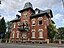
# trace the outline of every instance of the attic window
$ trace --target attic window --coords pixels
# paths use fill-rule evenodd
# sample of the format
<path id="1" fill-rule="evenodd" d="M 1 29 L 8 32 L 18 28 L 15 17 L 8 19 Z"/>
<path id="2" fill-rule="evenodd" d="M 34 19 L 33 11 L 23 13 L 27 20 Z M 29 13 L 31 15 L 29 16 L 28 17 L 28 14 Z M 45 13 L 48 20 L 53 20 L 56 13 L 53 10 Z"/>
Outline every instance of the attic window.
<path id="1" fill-rule="evenodd" d="M 38 14 L 38 11 L 36 11 L 35 14 Z"/>

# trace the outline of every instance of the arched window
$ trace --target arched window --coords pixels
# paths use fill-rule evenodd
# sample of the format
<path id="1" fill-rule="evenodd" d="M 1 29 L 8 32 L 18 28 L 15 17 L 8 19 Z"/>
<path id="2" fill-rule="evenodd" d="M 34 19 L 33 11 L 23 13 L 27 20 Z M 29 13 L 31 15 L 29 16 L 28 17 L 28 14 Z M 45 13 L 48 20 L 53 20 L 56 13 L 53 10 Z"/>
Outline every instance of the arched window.
<path id="1" fill-rule="evenodd" d="M 31 33 L 32 31 L 32 38 L 35 38 L 35 31 L 36 33 L 35 29 L 32 29 Z"/>
<path id="2" fill-rule="evenodd" d="M 19 25 L 20 25 L 20 22 L 16 23 Z"/>
<path id="3" fill-rule="evenodd" d="M 16 24 L 17 23 L 13 23 L 13 27 L 15 28 Z"/>
<path id="4" fill-rule="evenodd" d="M 22 33 L 22 35 L 23 39 L 27 39 L 27 33 Z"/>
<path id="5" fill-rule="evenodd" d="M 18 30 L 16 34 L 18 35 L 15 37 L 19 38 L 19 31 Z"/>
<path id="6" fill-rule="evenodd" d="M 35 26 L 35 19 L 30 20 L 32 21 L 32 26 Z"/>
<path id="7" fill-rule="evenodd" d="M 23 20 L 22 22 L 23 28 L 28 27 L 28 21 L 27 20 Z"/>
<path id="8" fill-rule="evenodd" d="M 39 38 L 43 38 L 43 29 L 40 29 L 38 30 L 39 34 Z"/>
<path id="9" fill-rule="evenodd" d="M 12 34 L 12 38 L 14 38 L 15 32 L 13 30 Z"/>
<path id="10" fill-rule="evenodd" d="M 42 19 L 44 18 L 40 17 L 38 19 L 38 25 L 41 25 L 42 23 Z"/>

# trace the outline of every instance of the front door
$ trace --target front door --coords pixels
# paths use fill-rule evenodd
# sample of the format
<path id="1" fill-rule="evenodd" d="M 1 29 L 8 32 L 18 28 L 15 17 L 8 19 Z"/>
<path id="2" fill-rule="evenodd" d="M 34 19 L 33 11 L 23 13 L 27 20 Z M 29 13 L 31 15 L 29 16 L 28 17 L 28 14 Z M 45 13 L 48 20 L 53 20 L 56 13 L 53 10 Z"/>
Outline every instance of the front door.
<path id="1" fill-rule="evenodd" d="M 22 32 L 22 37 L 23 39 L 27 39 L 27 33 L 25 31 L 23 34 Z"/>

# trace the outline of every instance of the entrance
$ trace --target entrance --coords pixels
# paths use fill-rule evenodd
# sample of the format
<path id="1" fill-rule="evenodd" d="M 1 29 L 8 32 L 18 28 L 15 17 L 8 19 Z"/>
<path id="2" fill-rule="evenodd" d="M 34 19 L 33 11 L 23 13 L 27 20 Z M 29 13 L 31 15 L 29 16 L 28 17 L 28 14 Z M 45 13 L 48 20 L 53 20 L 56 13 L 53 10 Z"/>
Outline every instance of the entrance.
<path id="1" fill-rule="evenodd" d="M 23 39 L 27 39 L 27 33 L 25 31 L 23 34 L 22 32 L 22 37 Z"/>

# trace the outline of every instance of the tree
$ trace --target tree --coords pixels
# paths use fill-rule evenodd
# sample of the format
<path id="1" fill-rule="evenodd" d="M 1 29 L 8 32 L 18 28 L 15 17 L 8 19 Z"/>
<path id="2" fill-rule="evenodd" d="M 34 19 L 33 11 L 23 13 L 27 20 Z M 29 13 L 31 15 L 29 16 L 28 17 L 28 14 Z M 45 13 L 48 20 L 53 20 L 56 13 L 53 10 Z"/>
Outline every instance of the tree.
<path id="1" fill-rule="evenodd" d="M 64 39 L 64 27 L 61 27 L 57 29 L 58 31 L 56 35 L 56 38 L 59 39 Z"/>
<path id="2" fill-rule="evenodd" d="M 4 18 L 4 16 L 1 20 L 0 18 L 0 38 L 4 38 L 5 36 L 6 28 L 6 24 Z"/>
<path id="3" fill-rule="evenodd" d="M 6 24 L 6 39 L 9 39 L 10 37 L 11 26 L 12 24 L 9 20 Z"/>
<path id="4" fill-rule="evenodd" d="M 56 26 L 53 24 L 55 24 L 53 20 L 50 20 L 50 23 L 48 27 L 48 40 L 49 38 L 52 43 L 53 41 L 53 39 L 57 31 Z"/>

